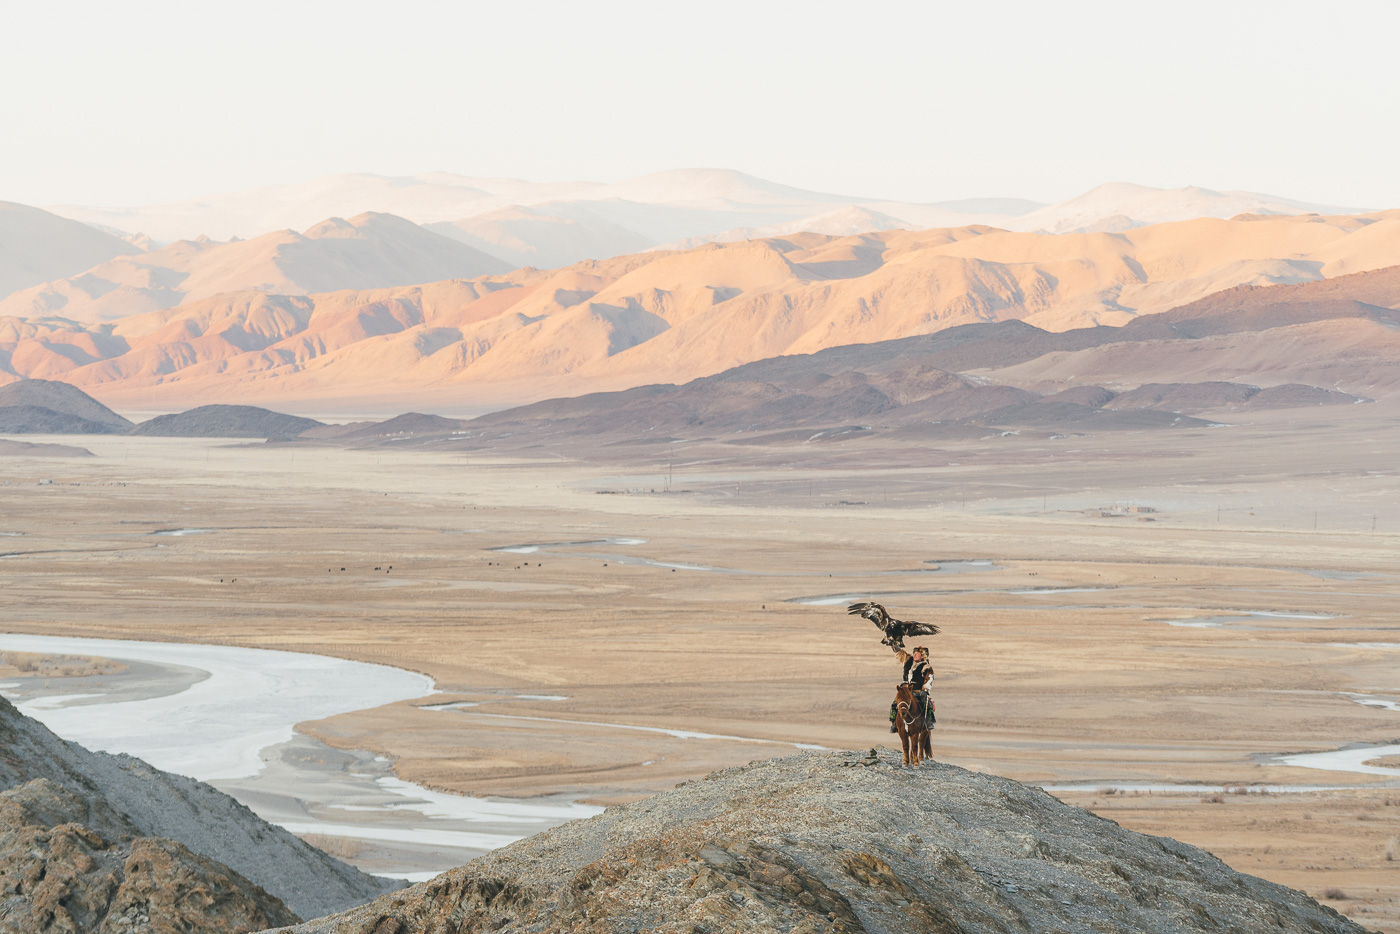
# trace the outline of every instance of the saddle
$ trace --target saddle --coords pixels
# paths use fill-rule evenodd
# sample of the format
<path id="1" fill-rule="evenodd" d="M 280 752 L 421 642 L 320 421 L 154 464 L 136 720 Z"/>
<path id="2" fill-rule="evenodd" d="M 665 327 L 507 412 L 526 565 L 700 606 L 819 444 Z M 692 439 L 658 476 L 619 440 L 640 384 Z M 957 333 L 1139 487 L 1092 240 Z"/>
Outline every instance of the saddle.
<path id="1" fill-rule="evenodd" d="M 931 730 L 936 723 L 936 718 L 935 713 L 936 705 L 928 691 L 915 689 L 914 694 L 915 698 L 923 705 L 926 727 Z"/>
<path id="2" fill-rule="evenodd" d="M 932 729 L 936 723 L 935 709 L 936 705 L 927 691 L 914 687 L 913 694 L 916 702 L 922 705 L 925 718 L 926 728 Z M 895 732 L 894 721 L 896 714 L 896 705 L 891 702 L 890 711 L 891 732 Z M 913 682 L 904 682 L 912 686 Z"/>

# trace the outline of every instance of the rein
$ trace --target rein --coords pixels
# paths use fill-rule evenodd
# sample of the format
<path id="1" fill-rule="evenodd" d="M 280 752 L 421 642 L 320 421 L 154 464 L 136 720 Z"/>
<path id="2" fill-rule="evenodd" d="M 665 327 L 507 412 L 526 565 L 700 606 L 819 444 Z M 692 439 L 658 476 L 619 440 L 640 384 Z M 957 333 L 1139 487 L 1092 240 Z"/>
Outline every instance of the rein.
<path id="1" fill-rule="evenodd" d="M 908 728 L 912 727 L 915 721 L 911 713 L 913 705 L 910 701 L 897 700 L 896 704 L 897 710 L 901 711 L 904 725 Z"/>

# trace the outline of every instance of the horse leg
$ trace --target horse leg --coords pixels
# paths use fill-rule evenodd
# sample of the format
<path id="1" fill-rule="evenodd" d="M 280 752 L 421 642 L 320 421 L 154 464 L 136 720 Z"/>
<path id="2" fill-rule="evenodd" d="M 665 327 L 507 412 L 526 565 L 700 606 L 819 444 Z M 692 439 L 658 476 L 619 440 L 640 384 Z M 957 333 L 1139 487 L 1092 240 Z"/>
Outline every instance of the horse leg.
<path id="1" fill-rule="evenodd" d="M 910 746 L 911 746 L 909 734 L 901 720 L 898 725 L 898 730 L 903 749 L 903 762 L 906 766 L 910 764 Z"/>
<path id="2" fill-rule="evenodd" d="M 920 736 L 918 731 L 911 732 L 912 761 L 912 765 L 917 766 L 921 762 L 920 753 Z"/>

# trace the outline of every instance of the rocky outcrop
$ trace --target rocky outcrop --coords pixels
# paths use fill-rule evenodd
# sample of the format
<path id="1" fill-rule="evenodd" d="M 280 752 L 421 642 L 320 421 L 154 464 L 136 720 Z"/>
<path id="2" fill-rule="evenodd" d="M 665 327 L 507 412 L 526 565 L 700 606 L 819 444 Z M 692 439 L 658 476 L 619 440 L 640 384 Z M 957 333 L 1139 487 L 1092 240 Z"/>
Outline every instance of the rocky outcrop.
<path id="1" fill-rule="evenodd" d="M 192 853 L 186 846 L 168 839 L 138 836 L 137 828 L 98 800 L 80 798 L 48 779 L 37 779 L 0 794 L 0 934 L 160 934 L 195 931 L 205 934 L 233 934 L 299 920 L 282 902 L 221 863 Z"/>
<path id="2" fill-rule="evenodd" d="M 1176 841 L 1135 833 L 1014 781 L 938 763 L 906 769 L 888 752 L 867 756 L 842 753 L 800 755 L 723 771 L 663 794 L 536 835 L 423 883 L 344 913 L 294 926 L 296 934 L 465 934 L 484 931 L 615 932 L 890 932 L 1136 932 L 1140 934 L 1306 932 L 1362 932 L 1361 928 L 1301 893 L 1233 870 L 1208 853 Z"/>
<path id="3" fill-rule="evenodd" d="M 0 697 L 0 790 L 46 778 L 89 805 L 90 812 L 78 822 L 108 841 L 132 836 L 157 837 L 176 842 L 199 856 L 218 861 L 277 897 L 300 918 L 314 917 L 357 905 L 396 887 L 397 883 L 370 876 L 312 847 L 281 828 L 268 824 L 236 800 L 204 783 L 160 770 L 134 757 L 96 753 L 59 738 L 41 724 L 19 713 L 9 702 Z"/>
<path id="4" fill-rule="evenodd" d="M 121 434 L 131 429 L 132 423 L 76 387 L 63 382 L 38 379 L 28 379 L 0 386 L 0 433 L 84 434 Z"/>
<path id="5" fill-rule="evenodd" d="M 278 438 L 295 437 L 310 429 L 324 427 L 320 421 L 284 414 L 253 406 L 215 404 L 203 406 L 180 413 L 158 416 L 135 427 L 130 433 L 136 435 L 175 437 Z"/>

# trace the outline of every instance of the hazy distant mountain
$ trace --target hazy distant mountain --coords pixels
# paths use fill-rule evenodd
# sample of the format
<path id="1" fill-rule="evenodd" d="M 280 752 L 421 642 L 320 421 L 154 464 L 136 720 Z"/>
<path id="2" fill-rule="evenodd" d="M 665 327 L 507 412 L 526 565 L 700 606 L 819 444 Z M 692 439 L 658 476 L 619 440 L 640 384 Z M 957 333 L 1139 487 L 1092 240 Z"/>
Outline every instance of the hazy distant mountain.
<path id="1" fill-rule="evenodd" d="M 0 298 L 19 289 L 79 273 L 95 265 L 124 254 L 138 253 L 139 249 L 117 237 L 86 225 L 33 207 L 0 201 Z"/>
<path id="2" fill-rule="evenodd" d="M 987 225 L 1005 229 L 1048 232 L 1117 231 L 1163 222 L 1244 214 L 1348 213 L 1349 209 L 1308 204 L 1276 196 L 1192 188 L 1165 190 L 1123 183 L 1109 184 L 1052 206 L 1016 198 L 977 198 L 931 203 L 913 203 L 805 190 L 725 169 L 690 168 L 661 172 L 610 184 L 587 182 L 537 183 L 513 179 L 479 179 L 440 173 L 395 178 L 364 174 L 325 177 L 302 183 L 212 196 L 182 203 L 127 208 L 55 207 L 58 214 L 119 231 L 143 231 L 160 242 L 206 236 L 251 238 L 281 228 L 302 229 L 328 216 L 347 217 L 369 211 L 396 214 L 513 264 L 549 268 L 657 248 L 669 249 L 803 232 L 849 234 L 883 230 Z"/>
<path id="3" fill-rule="evenodd" d="M 538 183 L 512 179 L 480 179 L 441 173 L 396 177 L 361 174 L 330 176 L 293 185 L 275 186 L 200 198 L 192 201 L 141 207 L 113 208 L 67 205 L 53 209 L 62 216 L 126 231 L 142 231 L 161 241 L 206 235 L 218 238 L 255 236 L 279 228 L 301 229 L 327 216 L 348 216 L 368 211 L 396 214 L 422 224 L 452 221 L 515 206 L 533 206 L 552 202 L 587 203 L 625 202 L 707 209 L 723 214 L 754 207 L 774 214 L 773 219 L 814 213 L 807 206 L 850 203 L 860 199 L 804 191 L 722 169 L 680 169 L 612 184 L 586 182 Z"/>
<path id="4" fill-rule="evenodd" d="M 105 322 L 220 294 L 253 290 L 281 294 L 292 294 L 387 287 L 506 271 L 511 265 L 389 214 L 361 214 L 347 221 L 337 217 L 322 221 L 300 234 L 286 229 L 244 241 L 180 240 L 156 251 L 118 257 L 74 275 L 17 292 L 0 301 L 0 314 L 21 317 L 57 316 L 84 322 Z"/>
<path id="5" fill-rule="evenodd" d="M 564 196 L 582 188 L 597 187 L 591 183 L 536 183 L 519 180 L 470 178 L 446 173 L 431 173 L 406 177 L 389 177 L 363 173 L 321 177 L 297 184 L 271 186 L 208 196 L 183 202 L 131 207 L 107 207 L 64 205 L 53 208 L 54 214 L 130 232 L 142 231 L 160 241 L 190 240 L 202 235 L 222 240 L 234 237 L 250 238 L 274 230 L 288 229 L 301 230 L 327 217 L 348 217 L 367 212 L 395 214 L 422 223 L 450 220 L 515 204 L 529 204 Z"/>
<path id="6" fill-rule="evenodd" d="M 734 228 L 716 233 L 682 239 L 655 248 L 659 250 L 684 250 L 710 243 L 732 242 L 784 236 L 804 232 L 841 236 L 888 230 L 905 230 L 918 229 L 923 226 L 859 205 L 850 205 L 821 214 L 790 221 L 763 226 Z"/>
<path id="7" fill-rule="evenodd" d="M 111 235 L 134 247 L 140 252 L 149 252 L 158 248 L 163 245 L 144 233 L 129 234 L 119 229 L 100 224 L 89 224 L 94 228 Z"/>
<path id="8" fill-rule="evenodd" d="M 452 221 L 427 224 L 427 228 L 509 262 L 514 267 L 558 268 L 588 258 L 603 258 L 645 250 L 653 245 L 653 238 L 589 210 L 585 205 L 513 206 Z"/>
<path id="9" fill-rule="evenodd" d="M 964 324 L 1022 319 L 1049 332 L 1102 324 L 1123 324 L 1239 286 L 1298 283 L 1396 264 L 1400 254 L 1400 211 L 1359 217 L 1207 219 L 1071 237 L 1001 231 L 986 227 L 834 237 L 807 233 L 672 252 L 646 252 L 555 270 L 530 270 L 402 288 L 295 295 L 244 292 L 218 295 L 102 326 L 0 319 L 0 372 L 70 381 L 132 406 L 227 402 L 279 404 L 315 398 L 322 412 L 353 399 L 356 412 L 427 407 L 460 411 L 658 382 L 683 382 L 757 359 L 933 333 Z M 1226 356 L 1194 373 L 1159 373 L 1145 344 L 1139 380 L 1120 366 L 1114 383 L 1235 380 Z M 1299 369 L 1308 356 L 1288 351 L 1279 369 L 1250 378 L 1259 385 L 1299 382 L 1368 395 L 1370 383 L 1314 377 Z M 1037 387 L 1063 378 L 1059 371 L 998 377 L 997 381 Z M 1362 302 L 1387 308 L 1400 306 L 1400 296 L 1382 289 Z M 1372 321 L 1358 327 L 1378 330 L 1375 347 L 1389 347 L 1389 331 Z M 977 364 L 985 367 L 1018 366 L 1031 358 L 996 359 Z M 1108 354 L 1084 372 L 1103 372 L 1118 359 Z M 1059 347 L 1070 354 L 1091 345 Z"/>
<path id="10" fill-rule="evenodd" d="M 655 173 L 619 182 L 599 186 L 584 193 L 588 200 L 605 201 L 614 199 L 653 204 L 681 204 L 698 207 L 726 208 L 762 205 L 787 206 L 809 204 L 855 203 L 864 199 L 853 196 L 814 192 L 754 177 L 734 170 L 707 168 L 686 168 Z"/>
<path id="11" fill-rule="evenodd" d="M 1135 227 L 1204 217 L 1229 218 L 1244 214 L 1275 215 L 1294 215 L 1312 213 L 1331 215 L 1355 212 L 1354 208 L 1312 204 L 1269 195 L 1238 191 L 1221 192 L 1193 186 L 1179 189 L 1161 189 L 1127 183 L 1110 183 L 1095 188 L 1079 196 L 1023 214 L 1004 225 L 1009 229 L 1055 233 L 1128 230 Z"/>

